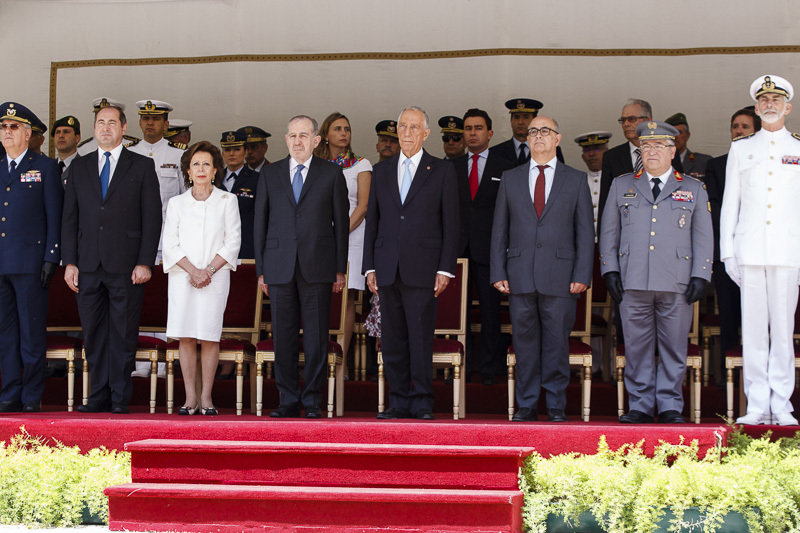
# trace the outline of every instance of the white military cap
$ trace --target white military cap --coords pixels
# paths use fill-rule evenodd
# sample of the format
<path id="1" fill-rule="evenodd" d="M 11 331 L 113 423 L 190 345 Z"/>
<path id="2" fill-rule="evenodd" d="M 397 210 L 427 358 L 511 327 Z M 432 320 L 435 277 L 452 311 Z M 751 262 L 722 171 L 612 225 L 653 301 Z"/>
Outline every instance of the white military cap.
<path id="1" fill-rule="evenodd" d="M 751 85 L 750 90 L 751 97 L 755 100 L 760 96 L 764 94 L 779 94 L 785 96 L 788 102 L 792 100 L 794 91 L 791 84 L 784 78 L 774 75 L 763 75 L 755 80 Z"/>
<path id="2" fill-rule="evenodd" d="M 167 114 L 173 110 L 173 106 L 165 102 L 157 100 L 141 100 L 135 103 L 139 109 L 138 114 L 141 115 L 160 115 Z"/>
<path id="3" fill-rule="evenodd" d="M 93 108 L 95 113 L 104 108 L 112 105 L 120 108 L 124 111 L 125 107 L 126 106 L 122 103 L 113 99 L 104 97 L 95 98 L 92 102 Z"/>

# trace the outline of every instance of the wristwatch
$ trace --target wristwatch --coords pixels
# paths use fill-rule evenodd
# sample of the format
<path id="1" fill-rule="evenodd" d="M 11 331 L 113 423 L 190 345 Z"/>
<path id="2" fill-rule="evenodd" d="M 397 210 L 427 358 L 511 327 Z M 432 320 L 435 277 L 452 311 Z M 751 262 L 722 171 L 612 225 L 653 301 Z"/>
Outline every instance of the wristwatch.
<path id="1" fill-rule="evenodd" d="M 212 275 L 216 273 L 217 269 L 215 268 L 210 264 L 209 264 L 207 268 L 210 270 Z"/>

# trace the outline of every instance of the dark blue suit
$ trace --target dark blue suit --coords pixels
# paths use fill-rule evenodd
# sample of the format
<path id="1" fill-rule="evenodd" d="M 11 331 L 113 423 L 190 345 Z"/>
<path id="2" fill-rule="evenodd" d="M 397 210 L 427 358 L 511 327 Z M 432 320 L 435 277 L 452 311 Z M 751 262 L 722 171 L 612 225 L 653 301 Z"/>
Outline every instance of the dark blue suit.
<path id="1" fill-rule="evenodd" d="M 230 192 L 237 197 L 241 222 L 241 245 L 239 253 L 239 259 L 255 259 L 254 244 L 254 219 L 255 197 L 259 179 L 259 174 L 251 169 L 245 164 L 236 171 L 237 176 Z"/>
<path id="2" fill-rule="evenodd" d="M 25 402 L 39 402 L 43 393 L 46 344 L 46 323 L 48 291 L 42 287 L 41 276 L 43 261 L 57 264 L 60 260 L 60 233 L 63 196 L 60 174 L 56 161 L 28 150 L 12 174 L 8 172 L 8 156 L 0 158 L 0 372 L 2 376 L 2 389 L 0 401 Z"/>
<path id="3" fill-rule="evenodd" d="M 432 356 L 436 311 L 434 292 L 437 270 L 455 274 L 460 230 L 459 196 L 456 172 L 451 162 L 436 159 L 424 150 L 405 200 L 401 203 L 398 179 L 398 156 L 377 164 L 373 169 L 366 223 L 362 269 L 375 271 L 379 290 L 382 326 L 382 352 L 390 389 L 389 407 L 415 414 L 421 411 L 433 411 Z"/>

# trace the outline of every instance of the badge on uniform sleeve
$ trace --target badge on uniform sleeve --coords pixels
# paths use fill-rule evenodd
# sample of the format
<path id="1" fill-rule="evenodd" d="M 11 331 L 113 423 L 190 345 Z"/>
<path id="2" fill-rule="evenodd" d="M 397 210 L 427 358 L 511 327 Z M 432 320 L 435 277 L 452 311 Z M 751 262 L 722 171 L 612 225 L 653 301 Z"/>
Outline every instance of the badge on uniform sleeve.
<path id="1" fill-rule="evenodd" d="M 679 190 L 672 193 L 672 201 L 689 202 L 693 202 L 694 200 L 692 191 Z"/>
<path id="2" fill-rule="evenodd" d="M 795 165 L 800 165 L 800 156 L 785 155 L 782 159 L 782 163 L 784 164 Z"/>
<path id="3" fill-rule="evenodd" d="M 41 182 L 41 172 L 38 170 L 31 170 L 21 174 L 20 181 L 24 183 Z"/>

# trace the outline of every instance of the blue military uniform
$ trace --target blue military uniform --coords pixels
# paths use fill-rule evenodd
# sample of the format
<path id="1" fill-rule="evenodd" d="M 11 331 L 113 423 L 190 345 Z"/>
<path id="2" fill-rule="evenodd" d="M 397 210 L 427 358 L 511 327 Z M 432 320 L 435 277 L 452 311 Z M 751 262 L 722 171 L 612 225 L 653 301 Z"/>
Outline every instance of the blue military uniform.
<path id="1" fill-rule="evenodd" d="M 651 176 L 645 171 L 619 176 L 612 181 L 601 224 L 599 246 L 602 274 L 619 273 L 625 293 L 620 305 L 626 352 L 625 386 L 628 392 L 630 410 L 643 414 L 640 421 L 651 421 L 654 411 L 679 413 L 671 419 L 679 421 L 683 405 L 682 386 L 686 363 L 688 339 L 692 318 L 692 307 L 687 301 L 687 291 L 697 278 L 703 286 L 711 278 L 713 254 L 713 234 L 707 193 L 703 182 L 669 168 L 667 175 Z M 672 139 L 678 130 L 662 123 L 642 123 L 637 130 L 641 139 Z M 659 177 L 663 186 L 655 199 L 650 181 Z M 654 360 L 657 340 L 659 359 L 657 369 Z"/>
<path id="2" fill-rule="evenodd" d="M 60 259 L 60 232 L 63 195 L 58 167 L 54 159 L 26 150 L 12 162 L 8 153 L 0 161 L 0 373 L 2 377 L 2 389 L 0 393 L 0 412 L 22 411 L 33 412 L 40 410 L 40 401 L 43 392 L 46 348 L 46 320 L 48 300 L 47 285 Z M 20 104 L 8 102 L 0 105 L 0 118 L 4 123 L 14 121 L 24 125 L 30 125 L 38 120 L 32 112 Z"/>

